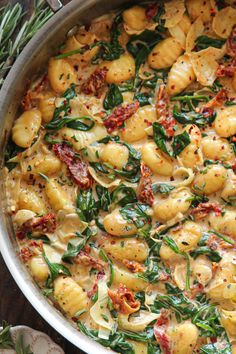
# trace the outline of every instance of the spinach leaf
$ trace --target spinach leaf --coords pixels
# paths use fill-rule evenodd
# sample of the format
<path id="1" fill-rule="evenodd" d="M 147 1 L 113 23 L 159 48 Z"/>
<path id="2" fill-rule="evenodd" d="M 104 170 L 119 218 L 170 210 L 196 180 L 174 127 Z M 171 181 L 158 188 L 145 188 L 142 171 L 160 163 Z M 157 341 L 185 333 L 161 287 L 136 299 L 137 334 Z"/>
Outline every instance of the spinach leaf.
<path id="1" fill-rule="evenodd" d="M 109 264 L 110 271 L 110 275 L 109 280 L 107 284 L 108 288 L 109 287 L 112 285 L 114 278 L 114 272 L 113 263 L 103 250 L 101 249 L 99 253 L 99 255 L 105 262 Z"/>
<path id="2" fill-rule="evenodd" d="M 153 125 L 153 138 L 156 144 L 160 149 L 161 150 L 169 156 L 172 156 L 172 152 L 170 151 L 166 145 L 166 143 L 168 139 L 168 137 L 165 130 L 163 126 L 157 122 L 154 122 Z"/>
<path id="3" fill-rule="evenodd" d="M 52 287 L 54 280 L 61 275 L 71 276 L 71 274 L 68 268 L 67 269 L 64 265 L 57 263 L 51 263 L 45 253 L 44 251 L 43 254 L 44 259 L 48 266 L 49 267 L 50 275 L 47 281 L 47 284 L 46 284 L 48 288 Z"/>
<path id="4" fill-rule="evenodd" d="M 190 138 L 189 134 L 185 131 L 184 132 L 178 135 L 174 136 L 173 143 L 172 142 L 173 153 L 174 157 L 177 157 L 185 148 L 185 147 L 189 145 L 191 141 Z"/>
<path id="5" fill-rule="evenodd" d="M 92 129 L 95 124 L 95 122 L 92 118 L 87 116 L 79 117 L 58 116 L 57 119 L 52 119 L 51 122 L 45 125 L 45 129 L 52 130 L 56 131 L 60 129 L 65 126 L 69 127 L 69 128 L 81 131 L 88 131 Z M 88 124 L 85 123 L 87 120 Z"/>
<path id="6" fill-rule="evenodd" d="M 142 107 L 146 105 L 149 105 L 150 104 L 150 100 L 153 96 L 153 94 L 151 93 L 146 92 L 142 93 L 136 93 L 134 96 L 134 100 L 138 100 L 139 104 L 140 102 L 140 107 Z"/>
<path id="7" fill-rule="evenodd" d="M 217 262 L 217 263 L 221 261 L 222 257 L 220 255 L 217 251 L 213 250 L 206 246 L 202 246 L 191 252 L 190 253 L 191 257 L 195 259 L 199 256 L 201 255 L 205 255 L 213 262 Z"/>
<path id="8" fill-rule="evenodd" d="M 45 244 L 50 244 L 50 240 L 48 236 L 43 234 L 38 236 L 36 236 L 34 237 L 31 232 L 27 233 L 26 235 L 28 239 L 36 240 L 40 240 Z"/>
<path id="9" fill-rule="evenodd" d="M 70 110 L 70 100 L 76 97 L 76 94 L 75 89 L 76 85 L 72 83 L 71 87 L 66 90 L 62 96 L 62 98 L 64 98 L 63 102 L 60 106 L 56 108 L 54 112 L 53 117 L 50 123 L 46 124 L 45 127 L 47 129 L 56 129 L 57 124 L 59 124 L 62 117 L 62 116 L 67 116 Z"/>
<path id="10" fill-rule="evenodd" d="M 234 245 L 234 240 L 233 240 L 230 238 L 220 233 L 213 230 L 210 230 L 207 232 L 212 233 L 227 243 L 232 244 L 230 245 Z"/>
<path id="11" fill-rule="evenodd" d="M 93 195 L 92 189 L 88 189 L 90 190 L 80 190 L 78 195 L 77 198 L 77 210 L 76 208 L 77 213 L 82 221 L 89 222 L 96 218 L 98 214 L 98 207 L 97 203 L 94 198 Z"/>
<path id="12" fill-rule="evenodd" d="M 158 182 L 153 184 L 152 185 L 152 189 L 154 194 L 158 193 L 163 194 L 169 194 L 172 190 L 176 188 L 176 187 L 169 184 L 164 183 L 160 183 Z"/>
<path id="13" fill-rule="evenodd" d="M 14 341 L 13 343 L 10 331 L 11 326 L 5 321 L 2 322 L 2 327 L 3 327 L 0 331 L 0 349 L 9 349 L 14 348 Z"/>
<path id="14" fill-rule="evenodd" d="M 130 187 L 128 187 L 123 184 L 122 184 L 116 188 L 112 193 L 112 203 L 118 204 L 119 205 L 123 207 L 128 204 L 137 202 L 137 199 L 135 191 Z"/>
<path id="15" fill-rule="evenodd" d="M 91 338 L 95 341 L 106 347 L 109 347 L 115 351 L 122 354 L 124 353 L 129 354 L 135 354 L 134 348 L 133 348 L 132 344 L 126 341 L 125 334 L 117 331 L 109 336 L 109 339 L 103 339 L 98 337 L 98 331 L 96 330 L 91 330 L 86 327 L 82 322 L 78 321 L 77 323 L 80 331 L 84 334 Z"/>
<path id="16" fill-rule="evenodd" d="M 203 114 L 194 112 L 194 111 L 186 113 L 185 112 L 181 112 L 179 111 L 177 106 L 174 106 L 173 113 L 174 118 L 180 123 L 183 124 L 195 124 L 200 127 L 213 123 L 216 117 L 216 113 L 214 111 L 213 114 L 205 118 Z"/>
<path id="17" fill-rule="evenodd" d="M 149 342 L 148 345 L 148 349 L 147 354 L 160 354 L 162 353 L 160 347 L 157 345 Z"/>
<path id="18" fill-rule="evenodd" d="M 216 306 L 207 302 L 201 302 L 195 301 L 188 299 L 182 292 L 171 295 L 157 295 L 157 296 L 152 307 L 152 311 L 158 311 L 163 308 L 170 309 L 174 311 L 177 321 L 180 322 L 189 319 L 199 328 L 201 336 L 210 337 L 217 337 L 222 335 L 225 331 L 220 322 L 219 318 L 220 318 L 218 310 Z"/>
<path id="19" fill-rule="evenodd" d="M 117 106 L 121 104 L 123 101 L 123 97 L 118 86 L 115 84 L 111 84 L 111 85 L 106 95 L 104 100 L 103 105 L 106 110 L 112 109 Z"/>
<path id="20" fill-rule="evenodd" d="M 196 45 L 197 51 L 199 51 L 205 49 L 209 47 L 221 48 L 223 46 L 226 41 L 225 39 L 213 38 L 206 36 L 207 35 L 203 35 L 198 37 L 197 38 L 195 43 Z"/>
<path id="21" fill-rule="evenodd" d="M 9 160 L 17 156 L 17 154 L 18 154 L 24 151 L 25 149 L 18 146 L 11 140 L 13 139 L 9 139 L 9 141 L 8 141 L 4 155 L 5 166 L 7 167 L 10 172 L 13 168 L 15 168 L 18 163 L 16 162 L 9 162 Z"/>
<path id="22" fill-rule="evenodd" d="M 101 59 L 111 61 L 118 59 L 119 59 L 120 55 L 124 53 L 124 50 L 121 45 L 119 41 L 119 37 L 121 33 L 122 15 L 120 12 L 115 18 L 112 25 L 110 33 L 110 42 L 100 41 L 98 41 L 96 45 L 100 47 L 99 51 L 92 60 L 92 63 L 97 63 L 99 59 Z"/>
<path id="23" fill-rule="evenodd" d="M 111 203 L 111 197 L 108 189 L 102 186 L 98 185 L 96 187 L 96 191 L 98 198 L 98 203 L 97 201 L 98 207 L 98 208 L 103 210 L 104 211 L 108 211 Z"/>
<path id="24" fill-rule="evenodd" d="M 190 266 L 190 261 L 189 256 L 186 252 L 180 251 L 179 247 L 178 246 L 172 238 L 168 236 L 164 236 L 163 239 L 163 240 L 171 249 L 171 250 L 177 254 L 182 255 L 186 260 L 186 282 L 185 286 L 186 290 L 189 290 L 190 288 L 190 277 L 191 273 Z"/>
<path id="25" fill-rule="evenodd" d="M 49 144 L 53 145 L 54 144 L 62 143 L 68 145 L 68 146 L 72 146 L 72 143 L 68 142 L 70 141 L 55 139 L 56 138 L 52 135 L 54 134 L 48 133 L 47 132 L 44 136 L 44 140 Z"/>
<path id="26" fill-rule="evenodd" d="M 135 89 L 138 85 L 138 81 L 139 81 L 138 75 L 139 69 L 141 65 L 146 59 L 148 55 L 154 46 L 161 41 L 162 37 L 162 35 L 157 31 L 146 30 L 141 33 L 137 35 L 132 35 L 127 45 L 127 50 L 132 54 L 135 59 L 135 72 L 134 87 Z"/>
<path id="27" fill-rule="evenodd" d="M 138 234 L 141 236 L 145 236 L 149 231 L 151 227 L 152 218 L 144 212 L 149 209 L 148 205 L 139 203 L 130 203 L 120 209 L 120 213 L 124 219 L 128 221 L 129 222 L 134 223 L 138 230 Z"/>
<path id="28" fill-rule="evenodd" d="M 206 196 L 193 194 L 193 196 L 191 196 L 191 197 L 187 199 L 187 201 L 191 201 L 191 208 L 195 208 L 196 207 L 201 203 L 205 203 L 209 201 L 209 200 Z"/>
<path id="29" fill-rule="evenodd" d="M 138 273 L 138 277 L 150 283 L 157 283 L 162 275 L 165 273 L 167 273 L 167 270 L 159 264 L 156 262 L 152 260 L 148 260 L 147 269 L 142 273 Z"/>
<path id="30" fill-rule="evenodd" d="M 63 254 L 62 259 L 64 261 L 70 263 L 72 258 L 76 257 L 79 253 L 84 247 L 90 238 L 94 235 L 90 228 L 86 228 L 86 229 L 82 234 L 77 232 L 76 235 L 77 237 L 81 238 L 81 242 L 76 246 L 69 242 L 67 246 L 67 251 Z"/>

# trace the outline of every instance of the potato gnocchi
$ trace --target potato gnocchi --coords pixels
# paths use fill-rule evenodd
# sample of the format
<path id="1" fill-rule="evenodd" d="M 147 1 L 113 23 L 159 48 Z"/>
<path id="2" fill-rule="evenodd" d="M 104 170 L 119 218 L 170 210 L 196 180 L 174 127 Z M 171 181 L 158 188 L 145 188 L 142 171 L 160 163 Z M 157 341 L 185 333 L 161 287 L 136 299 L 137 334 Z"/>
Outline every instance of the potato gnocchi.
<path id="1" fill-rule="evenodd" d="M 89 25 L 81 26 L 69 36 L 57 55 L 49 60 L 47 71 L 32 84 L 22 100 L 23 108 L 14 123 L 6 150 L 6 187 L 8 199 L 8 211 L 11 216 L 22 259 L 37 284 L 49 301 L 59 309 L 78 330 L 117 353 L 138 354 L 225 354 L 236 353 L 236 180 L 235 172 L 236 136 L 236 6 L 234 1 L 172 0 L 163 2 L 140 2 L 93 20 Z"/>

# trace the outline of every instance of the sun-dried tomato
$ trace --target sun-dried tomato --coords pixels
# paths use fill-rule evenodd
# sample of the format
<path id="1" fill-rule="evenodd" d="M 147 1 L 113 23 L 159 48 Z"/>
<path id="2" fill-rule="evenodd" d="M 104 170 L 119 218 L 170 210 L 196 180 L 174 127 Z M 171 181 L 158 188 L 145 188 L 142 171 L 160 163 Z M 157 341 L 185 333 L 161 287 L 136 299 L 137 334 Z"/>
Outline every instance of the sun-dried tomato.
<path id="1" fill-rule="evenodd" d="M 153 19 L 153 17 L 157 14 L 158 6 L 159 5 L 152 3 L 154 4 L 149 4 L 146 9 L 145 12 L 145 14 L 148 21 L 149 19 L 149 21 Z"/>
<path id="2" fill-rule="evenodd" d="M 54 144 L 53 146 L 53 150 L 56 155 L 60 160 L 66 164 L 71 174 L 74 179 L 76 184 L 77 184 L 83 189 L 88 189 L 92 186 L 93 182 L 93 179 L 89 172 L 87 163 L 76 156 L 76 154 L 71 147 L 70 147 L 66 144 L 60 143 L 58 144 Z"/>
<path id="3" fill-rule="evenodd" d="M 104 125 L 107 129 L 108 133 L 112 133 L 115 130 L 123 126 L 123 123 L 128 119 L 134 114 L 135 114 L 138 109 L 140 105 L 138 101 L 134 102 L 125 106 L 119 106 L 115 108 L 112 114 L 107 117 L 104 121 Z"/>
<path id="4" fill-rule="evenodd" d="M 142 202 L 147 204 L 150 206 L 152 206 L 154 202 L 154 194 L 152 188 L 151 171 L 148 166 L 147 166 L 143 163 L 141 163 L 141 176 L 138 187 L 137 191 L 138 199 Z"/>
<path id="5" fill-rule="evenodd" d="M 202 219 L 206 217 L 209 213 L 214 212 L 215 212 L 217 216 L 221 215 L 222 210 L 219 204 L 217 203 L 200 203 L 196 208 L 192 209 L 191 214 L 195 216 L 196 219 Z"/>
<path id="6" fill-rule="evenodd" d="M 135 299 L 133 292 L 127 289 L 124 285 L 120 284 L 118 289 L 116 291 L 108 290 L 108 294 L 110 297 L 112 301 L 114 308 L 118 311 L 124 314 L 130 314 L 138 311 L 141 305 L 139 301 Z"/>
<path id="7" fill-rule="evenodd" d="M 154 326 L 154 334 L 156 339 L 162 350 L 164 354 L 171 354 L 171 347 L 170 340 L 167 334 L 166 333 L 168 327 L 169 321 L 166 311 L 161 311 L 161 314 Z"/>
<path id="8" fill-rule="evenodd" d="M 173 137 L 175 133 L 175 127 L 177 123 L 170 112 L 168 103 L 169 99 L 166 89 L 165 85 L 160 85 L 157 95 L 156 111 L 159 119 L 158 122 L 160 124 L 165 128 L 166 132 L 169 137 Z"/>
<path id="9" fill-rule="evenodd" d="M 44 233 L 51 233 L 55 231 L 56 227 L 56 218 L 54 214 L 50 213 L 47 214 L 41 217 L 34 217 L 22 224 L 22 225 L 18 231 L 17 229 L 16 236 L 17 238 L 21 240 L 25 237 L 27 233 L 35 233 L 39 232 Z"/>
<path id="10" fill-rule="evenodd" d="M 88 79 L 81 87 L 81 91 L 86 94 L 92 94 L 98 96 L 102 87 L 104 86 L 105 82 L 106 75 L 108 71 L 108 69 L 107 68 L 104 68 L 100 69 L 96 69 L 91 75 Z"/>
<path id="11" fill-rule="evenodd" d="M 74 262 L 77 264 L 81 264 L 86 266 L 90 266 L 93 268 L 98 270 L 99 271 L 103 271 L 104 267 L 104 265 L 95 258 L 90 255 L 86 252 L 84 251 L 80 251 L 78 255 L 75 257 Z"/>
<path id="12" fill-rule="evenodd" d="M 43 250 L 43 245 L 42 241 L 31 241 L 27 244 L 29 245 L 25 247 L 20 250 L 20 256 L 24 263 L 28 262 L 30 258 L 37 254 L 38 254 L 38 252 Z"/>
<path id="13" fill-rule="evenodd" d="M 222 89 L 215 95 L 217 96 L 213 97 L 209 102 L 207 102 L 205 106 L 204 104 L 203 111 L 204 114 L 204 109 L 209 108 L 220 106 L 226 101 L 228 100 L 228 93 L 226 89 Z M 209 112 L 208 110 L 208 113 L 212 113 L 214 112 Z"/>
<path id="14" fill-rule="evenodd" d="M 123 259 L 122 262 L 132 273 L 135 273 L 144 272 L 144 267 L 139 263 L 135 261 L 131 261 L 126 259 Z"/>

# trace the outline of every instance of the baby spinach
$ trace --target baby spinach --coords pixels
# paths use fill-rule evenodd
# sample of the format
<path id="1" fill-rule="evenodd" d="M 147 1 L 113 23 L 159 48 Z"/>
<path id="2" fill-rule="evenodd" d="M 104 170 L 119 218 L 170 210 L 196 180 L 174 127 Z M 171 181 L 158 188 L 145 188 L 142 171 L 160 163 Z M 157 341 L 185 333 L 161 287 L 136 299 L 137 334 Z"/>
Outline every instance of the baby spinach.
<path id="1" fill-rule="evenodd" d="M 169 184 L 157 182 L 157 183 L 152 184 L 152 189 L 154 194 L 158 193 L 163 194 L 169 194 L 172 190 L 176 188 L 175 186 Z"/>
<path id="2" fill-rule="evenodd" d="M 164 127 L 159 123 L 154 121 L 153 126 L 153 137 L 156 144 L 162 151 L 171 157 L 176 157 L 182 152 L 185 147 L 189 145 L 191 141 L 189 135 L 186 131 L 178 135 L 174 136 L 171 146 L 173 150 L 172 152 L 168 146 L 167 148 L 167 145 L 168 137 Z"/>
<path id="3" fill-rule="evenodd" d="M 81 233 L 77 232 L 76 235 L 77 237 L 81 238 L 81 242 L 76 246 L 69 242 L 67 246 L 67 250 L 65 252 L 62 257 L 62 260 L 66 262 L 71 263 L 71 258 L 75 258 L 84 247 L 90 238 L 94 235 L 90 228 L 86 228 L 86 230 Z"/>
<path id="4" fill-rule="evenodd" d="M 156 144 L 159 148 L 161 150 L 169 156 L 172 156 L 172 154 L 168 147 L 167 148 L 166 143 L 168 139 L 168 137 L 164 127 L 160 124 L 158 122 L 154 122 L 153 125 L 153 138 Z"/>
<path id="5" fill-rule="evenodd" d="M 111 203 L 111 196 L 108 189 L 100 185 L 97 185 L 96 187 L 96 191 L 98 198 L 98 200 L 97 205 L 98 203 L 98 208 L 104 211 L 108 211 Z"/>
<path id="6" fill-rule="evenodd" d="M 111 84 L 111 85 L 107 93 L 103 102 L 103 105 L 106 110 L 112 109 L 117 106 L 121 104 L 123 101 L 123 97 L 121 92 L 119 88 L 116 84 Z"/>
<path id="7" fill-rule="evenodd" d="M 48 258 L 45 253 L 46 252 L 43 252 L 43 256 L 45 261 L 49 268 L 50 274 L 47 280 L 47 282 L 46 284 L 48 288 L 52 287 L 54 280 L 61 275 L 71 276 L 71 274 L 68 268 L 67 268 L 63 265 L 58 263 L 54 263 L 50 262 Z"/>
<path id="8" fill-rule="evenodd" d="M 203 35 L 198 37 L 197 38 L 195 44 L 198 52 L 199 51 L 205 49 L 209 47 L 221 48 L 225 43 L 226 41 L 225 39 L 213 38 L 209 37 L 205 35 Z"/>
<path id="9" fill-rule="evenodd" d="M 106 347 L 109 347 L 115 351 L 122 354 L 124 353 L 129 354 L 135 354 L 134 348 L 133 348 L 132 344 L 127 341 L 124 333 L 117 331 L 109 336 L 109 339 L 105 339 L 101 338 L 98 337 L 98 331 L 96 330 L 92 330 L 87 328 L 82 322 L 78 321 L 77 324 L 81 332 L 91 338 L 95 341 Z"/>
<path id="10" fill-rule="evenodd" d="M 138 234 L 141 236 L 145 236 L 151 228 L 151 224 L 152 220 L 150 216 L 146 214 L 147 209 L 148 210 L 149 206 L 145 204 L 139 203 L 130 203 L 120 209 L 120 213 L 124 219 L 131 223 L 134 223 L 138 230 Z"/>
<path id="11" fill-rule="evenodd" d="M 222 257 L 220 255 L 217 251 L 213 250 L 206 246 L 203 246 L 198 248 L 193 251 L 190 252 L 191 257 L 195 259 L 199 256 L 201 255 L 205 255 L 213 262 L 217 262 L 217 263 L 221 261 Z"/>
<path id="12" fill-rule="evenodd" d="M 118 204 L 119 205 L 123 207 L 128 204 L 137 202 L 137 197 L 135 191 L 130 187 L 128 187 L 123 184 L 122 184 L 116 188 L 112 193 L 112 203 Z"/>
<path id="13" fill-rule="evenodd" d="M 150 104 L 150 100 L 153 96 L 153 94 L 152 93 L 144 92 L 142 93 L 136 93 L 134 96 L 134 100 L 138 100 L 139 104 L 140 102 L 140 107 L 142 107 L 146 105 L 149 105 Z"/>
<path id="14" fill-rule="evenodd" d="M 190 138 L 189 134 L 185 131 L 184 132 L 175 136 L 174 137 L 172 145 L 173 151 L 174 158 L 175 157 L 177 157 L 185 148 L 185 147 L 189 145 L 191 141 Z"/>
<path id="15" fill-rule="evenodd" d="M 200 203 L 205 203 L 209 201 L 209 200 L 206 196 L 193 194 L 192 196 L 187 199 L 187 201 L 191 201 L 191 208 L 193 208 L 197 207 Z"/>
<path id="16" fill-rule="evenodd" d="M 186 280 L 185 289 L 188 290 L 190 289 L 190 277 L 191 273 L 190 266 L 190 262 L 189 255 L 185 252 L 181 251 L 176 243 L 172 238 L 168 236 L 165 236 L 164 235 L 163 240 L 171 250 L 177 254 L 181 255 L 182 256 L 186 259 Z"/>
<path id="17" fill-rule="evenodd" d="M 80 190 L 77 196 L 77 210 L 76 208 L 77 213 L 82 221 L 89 222 L 96 218 L 96 217 L 98 213 L 98 207 L 97 203 L 94 198 L 93 195 L 92 189 L 88 189 L 90 190 Z"/>
<path id="18" fill-rule="evenodd" d="M 113 263 L 109 257 L 108 257 L 104 251 L 104 250 L 101 249 L 99 253 L 99 255 L 105 262 L 109 264 L 110 274 L 109 281 L 107 282 L 107 286 L 110 287 L 112 285 L 114 277 L 114 272 Z"/>
<path id="19" fill-rule="evenodd" d="M 200 350 L 200 354 L 216 354 L 214 353 L 221 354 L 231 354 L 232 352 L 231 346 L 229 341 L 228 338 L 225 338 L 225 339 L 217 341 L 216 343 L 210 343 L 203 346 Z"/>
<path id="20" fill-rule="evenodd" d="M 213 123 L 216 117 L 216 112 L 213 112 L 211 116 L 206 117 L 201 113 L 197 113 L 194 111 L 186 113 L 185 112 L 181 112 L 179 111 L 177 106 L 174 106 L 173 113 L 174 118 L 180 123 L 183 124 L 195 124 L 200 127 L 204 127 L 206 125 Z"/>
<path id="21" fill-rule="evenodd" d="M 8 141 L 4 155 L 5 166 L 10 170 L 8 171 L 10 171 L 17 166 L 18 163 L 16 162 L 9 162 L 9 160 L 17 156 L 17 154 L 18 154 L 24 151 L 25 149 L 18 146 L 11 140 L 13 139 L 9 139 L 9 141 Z"/>

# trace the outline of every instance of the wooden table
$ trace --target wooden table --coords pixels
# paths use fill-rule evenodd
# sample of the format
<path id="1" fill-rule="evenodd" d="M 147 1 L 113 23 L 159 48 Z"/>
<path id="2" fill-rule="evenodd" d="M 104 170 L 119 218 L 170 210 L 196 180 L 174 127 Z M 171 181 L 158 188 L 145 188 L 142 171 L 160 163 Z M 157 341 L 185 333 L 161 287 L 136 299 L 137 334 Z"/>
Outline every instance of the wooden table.
<path id="1" fill-rule="evenodd" d="M 53 340 L 63 348 L 66 354 L 85 354 L 83 352 L 71 344 L 66 340 L 47 323 L 36 311 L 24 296 L 19 289 L 7 268 L 0 254 L 0 320 L 0 324 L 4 320 L 13 325 L 25 325 L 48 334 Z"/>
<path id="2" fill-rule="evenodd" d="M 47 334 L 57 343 L 63 348 L 66 354 L 85 354 L 83 352 L 71 344 L 66 340 L 47 323 L 36 311 L 24 296 L 19 289 L 7 268 L 0 254 L 0 323 L 4 320 L 13 325 L 26 325 L 35 329 L 43 332 Z M 28 10 L 31 11 L 33 2 L 32 0 L 18 0 L 23 6 L 26 11 Z M 18 1 L 16 0 L 0 0 L 0 7 L 10 2 L 15 3 Z M 62 0 L 63 4 L 67 3 L 71 0 Z"/>

